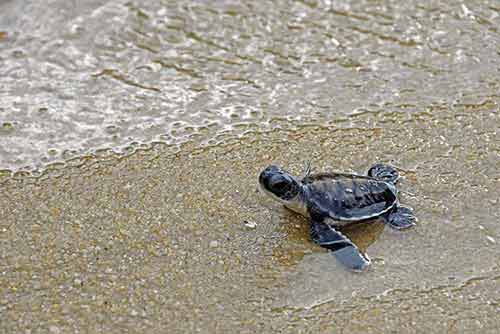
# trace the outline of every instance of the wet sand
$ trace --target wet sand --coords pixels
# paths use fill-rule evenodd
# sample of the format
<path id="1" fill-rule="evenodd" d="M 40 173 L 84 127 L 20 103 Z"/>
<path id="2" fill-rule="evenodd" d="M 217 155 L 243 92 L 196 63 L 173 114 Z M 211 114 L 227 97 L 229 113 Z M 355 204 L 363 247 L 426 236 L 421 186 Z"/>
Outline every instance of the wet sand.
<path id="1" fill-rule="evenodd" d="M 366 113 L 320 127 L 299 125 L 294 129 L 257 132 L 207 148 L 185 145 L 179 153 L 161 144 L 126 157 L 106 156 L 75 159 L 66 166 L 55 165 L 39 178 L 2 176 L 0 190 L 0 310 L 3 333 L 135 332 L 268 333 L 392 333 L 497 333 L 500 325 L 500 268 L 499 181 L 498 97 L 445 109 L 410 113 Z M 350 273 L 339 267 L 332 255 L 309 241 L 306 221 L 258 193 L 256 177 L 260 169 L 273 161 L 300 175 L 306 159 L 312 159 L 314 171 L 333 170 L 364 172 L 373 162 L 389 162 L 401 169 L 401 202 L 413 207 L 420 221 L 415 228 L 400 233 L 377 223 L 350 228 L 347 233 L 373 258 L 372 268 L 364 274 Z"/>
<path id="2" fill-rule="evenodd" d="M 499 333 L 500 324 L 500 156 L 499 5 L 493 1 L 442 2 L 340 1 L 156 1 L 134 2 L 117 0 L 69 1 L 27 1 L 4 1 L 0 5 L 0 299 L 0 333 L 466 333 Z M 397 232 L 376 221 L 343 230 L 374 260 L 370 271 L 358 275 L 343 270 L 329 253 L 309 241 L 306 220 L 259 194 L 256 175 L 267 165 L 274 162 L 299 175 L 309 159 L 315 171 L 343 171 L 363 173 L 375 162 L 391 163 L 401 171 L 401 203 L 413 207 L 420 223 L 412 230 Z"/>

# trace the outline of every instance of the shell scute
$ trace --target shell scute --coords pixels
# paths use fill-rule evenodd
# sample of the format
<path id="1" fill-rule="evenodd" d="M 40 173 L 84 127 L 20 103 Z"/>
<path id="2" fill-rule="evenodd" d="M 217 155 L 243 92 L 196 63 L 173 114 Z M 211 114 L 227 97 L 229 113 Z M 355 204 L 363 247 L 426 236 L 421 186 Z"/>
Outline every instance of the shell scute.
<path id="1" fill-rule="evenodd" d="M 397 200 L 395 187 L 388 183 L 372 178 L 363 176 L 344 174 L 319 174 L 317 175 L 312 175 L 304 179 L 303 183 L 307 190 L 308 195 L 306 199 L 309 207 L 313 206 L 324 215 L 336 220 L 344 220 L 355 221 L 374 218 L 383 214 L 388 211 L 396 204 Z"/>

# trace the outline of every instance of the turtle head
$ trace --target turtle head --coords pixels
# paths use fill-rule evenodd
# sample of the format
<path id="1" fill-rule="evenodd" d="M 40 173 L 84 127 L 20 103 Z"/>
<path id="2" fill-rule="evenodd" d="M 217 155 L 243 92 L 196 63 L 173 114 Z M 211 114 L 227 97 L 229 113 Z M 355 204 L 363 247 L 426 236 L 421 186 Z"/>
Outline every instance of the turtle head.
<path id="1" fill-rule="evenodd" d="M 293 177 L 285 171 L 274 165 L 270 165 L 261 172 L 259 176 L 259 182 L 262 190 L 269 195 L 284 204 L 286 204 L 296 199 L 300 191 L 301 187 L 300 183 Z"/>

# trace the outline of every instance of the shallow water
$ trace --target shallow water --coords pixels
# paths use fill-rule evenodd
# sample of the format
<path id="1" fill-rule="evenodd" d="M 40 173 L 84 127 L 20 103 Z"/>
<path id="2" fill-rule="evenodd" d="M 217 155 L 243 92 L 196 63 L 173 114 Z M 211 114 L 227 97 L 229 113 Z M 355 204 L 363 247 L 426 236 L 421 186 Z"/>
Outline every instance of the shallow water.
<path id="1" fill-rule="evenodd" d="M 238 2 L 149 1 L 143 4 L 126 1 L 90 1 L 3 1 L 0 5 L 0 167 L 11 170 L 41 168 L 50 161 L 62 160 L 104 148 L 128 152 L 143 143 L 158 141 L 173 144 L 189 141 L 215 144 L 245 132 L 291 126 L 290 119 L 318 124 L 349 119 L 349 115 L 401 112 L 408 115 L 431 108 L 452 107 L 458 104 L 489 104 L 499 94 L 499 8 L 496 2 L 443 3 L 427 1 L 417 5 L 367 1 L 349 3 L 304 1 Z"/>
<path id="2" fill-rule="evenodd" d="M 418 5 L 386 1 L 338 2 L 276 1 L 266 3 L 150 1 L 146 4 L 120 1 L 52 2 L 0 2 L 0 170 L 0 231 L 0 310 L 4 332 L 161 332 L 300 332 L 496 333 L 500 325 L 500 229 L 499 48 L 500 8 L 496 2 L 422 2 Z M 402 173 L 401 202 L 414 208 L 420 223 L 409 231 L 393 231 L 377 221 L 344 230 L 373 260 L 371 270 L 362 274 L 347 273 L 330 254 L 308 241 L 307 220 L 288 211 L 257 192 L 256 175 L 267 163 L 276 162 L 298 175 L 309 158 L 315 171 L 335 170 L 363 173 L 375 162 L 391 162 Z M 136 153 L 124 156 L 100 148 Z M 38 169 L 38 178 L 20 171 Z"/>

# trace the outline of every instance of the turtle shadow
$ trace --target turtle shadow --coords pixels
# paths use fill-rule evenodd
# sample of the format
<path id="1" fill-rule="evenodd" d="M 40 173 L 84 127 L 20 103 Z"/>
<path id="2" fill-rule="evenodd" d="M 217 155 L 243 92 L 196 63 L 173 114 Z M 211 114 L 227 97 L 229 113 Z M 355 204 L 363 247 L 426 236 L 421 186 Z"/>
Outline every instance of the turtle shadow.
<path id="1" fill-rule="evenodd" d="M 373 244 L 380 236 L 383 232 L 385 227 L 385 223 L 380 219 L 374 219 L 370 220 L 364 221 L 354 224 L 338 229 L 345 235 L 364 253 L 366 253 L 369 246 Z"/>
<path id="2" fill-rule="evenodd" d="M 291 265 L 299 263 L 303 258 L 307 254 L 319 252 L 324 252 L 325 250 L 311 240 L 309 234 L 309 223 L 308 219 L 299 214 L 285 208 L 280 214 L 281 226 L 282 230 L 286 235 L 283 242 L 273 250 L 273 254 L 282 265 Z M 350 225 L 337 229 L 344 234 L 365 254 L 368 248 L 378 239 L 384 230 L 385 224 L 379 219 L 372 219 Z"/>

